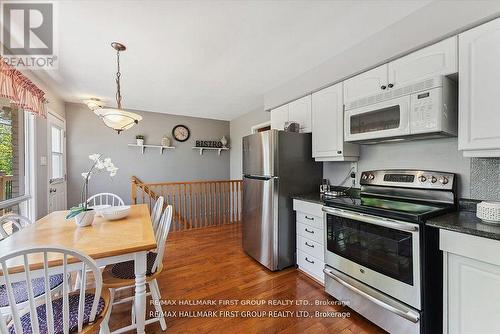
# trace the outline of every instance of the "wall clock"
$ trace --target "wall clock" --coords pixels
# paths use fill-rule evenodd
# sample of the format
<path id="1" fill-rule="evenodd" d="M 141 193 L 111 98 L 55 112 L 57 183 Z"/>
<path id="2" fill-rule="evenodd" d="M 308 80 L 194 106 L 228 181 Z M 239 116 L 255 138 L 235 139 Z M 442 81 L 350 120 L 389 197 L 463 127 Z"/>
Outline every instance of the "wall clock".
<path id="1" fill-rule="evenodd" d="M 181 125 L 177 125 L 173 128 L 172 133 L 174 139 L 180 142 L 184 142 L 188 140 L 190 136 L 190 130 L 186 127 L 188 126 Z"/>

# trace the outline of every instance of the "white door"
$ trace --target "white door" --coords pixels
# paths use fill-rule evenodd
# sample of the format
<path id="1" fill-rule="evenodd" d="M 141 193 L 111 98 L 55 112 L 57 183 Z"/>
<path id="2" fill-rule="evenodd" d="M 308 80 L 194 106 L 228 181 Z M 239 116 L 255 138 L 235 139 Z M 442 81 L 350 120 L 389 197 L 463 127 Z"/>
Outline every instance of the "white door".
<path id="1" fill-rule="evenodd" d="M 300 132 L 307 133 L 312 132 L 311 125 L 311 94 L 304 97 L 289 103 L 289 110 L 288 115 L 289 121 L 298 122 L 300 125 Z"/>
<path id="2" fill-rule="evenodd" d="M 459 94 L 459 127 L 458 144 L 460 150 L 476 150 L 476 156 L 500 156 L 500 113 L 498 99 L 500 91 L 498 81 L 500 77 L 500 19 L 496 19 L 487 23 L 467 31 L 459 35 L 459 71 L 460 75 Z"/>
<path id="3" fill-rule="evenodd" d="M 273 129 L 284 130 L 284 126 L 285 124 L 289 119 L 289 105 L 287 104 L 280 107 L 271 110 L 271 129 Z"/>
<path id="4" fill-rule="evenodd" d="M 440 75 L 448 75 L 458 72 L 458 60 L 457 37 L 454 36 L 400 58 L 394 61 L 389 63 L 388 67 L 389 71 L 388 89 L 396 89 L 412 83 L 420 81 Z"/>
<path id="5" fill-rule="evenodd" d="M 351 78 L 344 81 L 344 103 L 349 110 L 353 101 L 387 91 L 388 77 L 388 65 L 385 64 Z M 355 105 L 351 106 L 355 108 Z"/>
<path id="6" fill-rule="evenodd" d="M 313 157 L 327 157 L 342 156 L 343 136 L 343 116 L 342 83 L 339 83 L 312 94 L 312 129 Z"/>
<path id="7" fill-rule="evenodd" d="M 454 334 L 495 333 L 500 333 L 500 324 L 498 317 L 500 310 L 500 267 L 484 262 L 450 253 L 444 253 L 448 254 L 447 259 L 447 273 L 448 279 L 445 286 L 447 292 L 448 315 L 447 324 L 448 329 L 447 333 Z"/>
<path id="8" fill-rule="evenodd" d="M 65 121 L 50 113 L 48 115 L 48 160 L 48 212 L 63 210 L 67 210 L 67 192 L 66 169 L 66 134 Z"/>

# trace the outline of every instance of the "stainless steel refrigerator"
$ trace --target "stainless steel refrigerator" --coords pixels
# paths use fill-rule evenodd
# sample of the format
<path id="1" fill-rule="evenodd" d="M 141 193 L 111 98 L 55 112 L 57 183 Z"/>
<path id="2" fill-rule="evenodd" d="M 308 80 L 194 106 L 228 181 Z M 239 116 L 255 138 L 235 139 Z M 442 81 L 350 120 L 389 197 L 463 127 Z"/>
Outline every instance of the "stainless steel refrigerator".
<path id="1" fill-rule="evenodd" d="M 296 238 L 296 228 L 295 215 L 293 211 L 291 195 L 318 192 L 322 177 L 322 163 L 315 162 L 312 156 L 311 134 L 289 133 L 282 131 L 270 130 L 244 137 L 242 145 L 243 167 L 243 186 L 242 209 L 243 239 L 243 248 L 246 253 L 271 270 L 279 270 L 295 264 Z"/>

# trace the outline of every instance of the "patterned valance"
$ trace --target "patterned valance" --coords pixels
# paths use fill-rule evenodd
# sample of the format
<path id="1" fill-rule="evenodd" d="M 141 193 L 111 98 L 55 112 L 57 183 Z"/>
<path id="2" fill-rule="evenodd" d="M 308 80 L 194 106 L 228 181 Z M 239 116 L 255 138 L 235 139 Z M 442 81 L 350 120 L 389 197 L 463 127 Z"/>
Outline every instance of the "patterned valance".
<path id="1" fill-rule="evenodd" d="M 20 72 L 8 64 L 0 57 L 0 97 L 9 99 L 14 104 L 20 108 L 39 116 L 46 117 L 46 112 L 45 105 L 47 101 L 44 96 L 46 94 L 40 89 L 29 79 Z"/>

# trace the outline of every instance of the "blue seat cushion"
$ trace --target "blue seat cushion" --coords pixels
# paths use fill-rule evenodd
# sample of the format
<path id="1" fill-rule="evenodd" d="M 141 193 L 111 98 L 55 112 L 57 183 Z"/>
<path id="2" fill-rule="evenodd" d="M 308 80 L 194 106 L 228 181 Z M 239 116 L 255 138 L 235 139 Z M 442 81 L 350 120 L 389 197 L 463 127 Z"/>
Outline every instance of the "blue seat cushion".
<path id="1" fill-rule="evenodd" d="M 124 279 L 135 279 L 134 261 L 127 261 L 125 262 L 118 263 L 112 266 L 111 272 L 112 276 L 117 278 Z M 147 252 L 147 268 L 146 275 L 149 276 L 152 274 L 152 270 L 157 254 L 153 252 Z"/>
<path id="2" fill-rule="evenodd" d="M 37 307 L 37 313 L 40 332 L 42 334 L 63 334 L 63 302 L 62 298 L 60 298 L 52 301 L 53 312 L 54 316 L 54 333 L 49 333 L 46 318 L 46 305 L 44 304 Z M 70 333 L 78 331 L 78 316 L 79 294 L 74 294 L 69 296 L 69 331 Z M 28 312 L 21 317 L 21 322 L 23 333 L 16 333 L 13 325 L 9 326 L 9 334 L 32 334 L 33 332 L 30 319 L 30 313 Z M 94 294 L 89 293 L 85 295 L 85 298 L 83 324 L 85 325 L 89 323 L 89 321 L 92 305 L 94 298 Z M 104 309 L 105 303 L 104 299 L 100 298 L 98 305 L 96 318 L 101 315 Z"/>
<path id="3" fill-rule="evenodd" d="M 18 282 L 12 283 L 12 287 L 16 304 L 28 301 L 28 290 L 26 281 L 20 281 Z M 33 293 L 35 297 L 39 297 L 45 293 L 45 281 L 44 277 L 40 277 L 32 280 Z M 0 307 L 4 307 L 9 306 L 9 303 L 7 291 L 7 287 L 4 285 L 0 285 Z M 63 283 L 63 274 L 54 275 L 49 277 L 49 285 L 51 290 L 57 287 Z"/>

